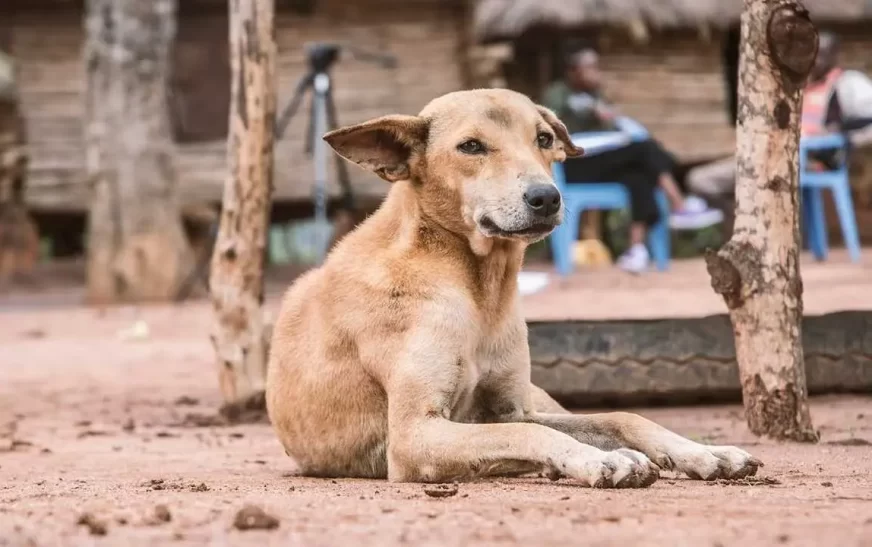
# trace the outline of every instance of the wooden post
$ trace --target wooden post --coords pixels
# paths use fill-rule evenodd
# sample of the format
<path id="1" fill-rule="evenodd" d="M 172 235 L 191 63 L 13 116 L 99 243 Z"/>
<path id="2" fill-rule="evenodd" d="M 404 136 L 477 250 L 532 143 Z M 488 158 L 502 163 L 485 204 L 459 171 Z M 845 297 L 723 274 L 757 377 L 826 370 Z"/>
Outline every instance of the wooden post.
<path id="1" fill-rule="evenodd" d="M 268 343 L 262 308 L 265 253 L 272 187 L 276 47 L 274 33 L 274 0 L 230 0 L 231 105 L 227 153 L 229 170 L 225 185 L 220 225 L 211 265 L 210 290 L 217 321 L 211 338 L 217 357 L 220 388 L 225 400 L 225 411 L 262 403 L 265 384 Z"/>
<path id="2" fill-rule="evenodd" d="M 27 148 L 27 134 L 25 121 L 21 111 L 19 96 L 15 79 L 15 67 L 11 56 L 5 53 L 9 48 L 8 33 L 0 32 L 0 292 L 17 277 L 29 279 L 39 256 L 39 236 L 36 224 L 28 213 L 24 198 L 29 159 Z"/>
<path id="3" fill-rule="evenodd" d="M 817 53 L 818 35 L 804 7 L 796 0 L 745 0 L 742 18 L 737 143 L 736 217 L 732 237 L 717 254 L 709 250 L 705 256 L 713 288 L 726 300 L 734 330 L 746 418 L 753 433 L 778 439 L 815 442 L 819 438 L 812 425 L 808 405 L 801 332 L 802 308 L 802 286 L 799 261 L 800 243 L 799 218 L 798 151 L 802 90 Z"/>
<path id="4" fill-rule="evenodd" d="M 170 71 L 170 53 L 176 31 L 177 0 L 86 0 L 86 39 L 84 57 L 87 83 L 85 136 L 86 144 L 86 170 L 93 189 L 88 232 L 87 288 L 89 301 L 96 303 L 173 299 L 182 281 L 194 265 L 184 232 L 175 193 L 176 180 L 167 101 L 167 84 Z"/>

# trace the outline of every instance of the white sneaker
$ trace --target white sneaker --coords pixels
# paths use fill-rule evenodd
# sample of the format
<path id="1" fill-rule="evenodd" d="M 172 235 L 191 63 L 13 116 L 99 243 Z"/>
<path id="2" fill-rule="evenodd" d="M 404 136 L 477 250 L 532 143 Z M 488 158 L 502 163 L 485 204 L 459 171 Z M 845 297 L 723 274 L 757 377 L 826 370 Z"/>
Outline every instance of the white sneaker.
<path id="1" fill-rule="evenodd" d="M 644 244 L 635 244 L 622 255 L 618 259 L 617 263 L 620 268 L 625 271 L 636 274 L 644 272 L 649 268 L 650 262 L 650 256 L 648 250 Z"/>
<path id="2" fill-rule="evenodd" d="M 719 223 L 723 221 L 723 213 L 719 210 L 710 208 L 704 200 L 696 196 L 688 196 L 685 200 L 683 209 L 673 212 L 670 216 L 669 223 L 671 228 L 677 230 L 699 230 Z"/>

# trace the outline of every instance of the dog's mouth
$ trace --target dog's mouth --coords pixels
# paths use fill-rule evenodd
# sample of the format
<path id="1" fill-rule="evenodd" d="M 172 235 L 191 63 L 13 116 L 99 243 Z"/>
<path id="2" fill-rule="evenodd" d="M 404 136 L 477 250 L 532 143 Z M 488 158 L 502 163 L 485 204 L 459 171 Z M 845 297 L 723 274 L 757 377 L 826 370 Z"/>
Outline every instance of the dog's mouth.
<path id="1" fill-rule="evenodd" d="M 484 216 L 478 222 L 480 228 L 484 234 L 493 237 L 516 238 L 527 238 L 544 236 L 549 234 L 556 228 L 556 224 L 548 222 L 541 222 L 535 223 L 523 228 L 511 230 L 502 228 L 495 223 L 491 218 Z"/>

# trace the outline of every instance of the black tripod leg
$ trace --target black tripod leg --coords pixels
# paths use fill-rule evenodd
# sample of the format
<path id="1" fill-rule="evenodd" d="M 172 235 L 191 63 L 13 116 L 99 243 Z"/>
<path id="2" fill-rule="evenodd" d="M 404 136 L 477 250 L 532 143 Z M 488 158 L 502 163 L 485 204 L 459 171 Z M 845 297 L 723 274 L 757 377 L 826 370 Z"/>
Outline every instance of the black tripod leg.
<path id="1" fill-rule="evenodd" d="M 305 151 L 306 155 L 311 157 L 313 153 L 314 139 L 315 137 L 314 132 L 315 128 L 316 104 L 316 91 L 313 90 L 310 99 L 310 108 L 306 132 Z"/>
<path id="2" fill-rule="evenodd" d="M 275 124 L 274 131 L 276 139 L 281 139 L 289 124 L 302 102 L 305 91 L 307 87 L 311 86 L 314 76 L 311 74 L 306 74 L 298 82 L 293 96 L 285 108 L 277 118 Z"/>
<path id="3" fill-rule="evenodd" d="M 346 162 L 336 154 L 334 155 L 337 167 L 338 180 L 342 194 L 342 207 L 350 212 L 356 211 L 356 202 Z M 331 88 L 327 93 L 326 97 L 328 120 L 328 129 L 331 130 L 338 128 L 338 123 L 335 105 Z"/>

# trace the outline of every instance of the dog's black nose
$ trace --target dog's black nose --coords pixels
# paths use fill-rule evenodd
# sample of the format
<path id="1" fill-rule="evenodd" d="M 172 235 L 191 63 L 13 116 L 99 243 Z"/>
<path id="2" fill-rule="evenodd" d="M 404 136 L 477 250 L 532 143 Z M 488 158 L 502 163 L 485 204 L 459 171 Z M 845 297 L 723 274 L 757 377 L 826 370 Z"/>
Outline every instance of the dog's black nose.
<path id="1" fill-rule="evenodd" d="M 555 186 L 548 184 L 540 184 L 529 188 L 523 195 L 524 200 L 529 207 L 537 216 L 546 217 L 553 215 L 559 211 L 561 202 L 561 196 L 559 191 Z"/>

